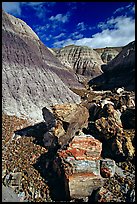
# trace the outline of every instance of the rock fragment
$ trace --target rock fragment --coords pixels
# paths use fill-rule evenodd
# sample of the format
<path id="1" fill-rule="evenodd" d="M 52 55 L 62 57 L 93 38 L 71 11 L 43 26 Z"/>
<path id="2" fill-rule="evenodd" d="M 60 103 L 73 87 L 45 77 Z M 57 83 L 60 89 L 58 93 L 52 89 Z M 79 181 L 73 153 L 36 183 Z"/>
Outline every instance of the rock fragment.
<path id="1" fill-rule="evenodd" d="M 106 158 L 108 159 L 101 159 L 100 162 L 101 176 L 106 178 L 109 177 L 113 177 L 115 173 L 115 165 L 116 165 L 114 160 L 110 159 Z"/>
<path id="2" fill-rule="evenodd" d="M 48 141 L 47 140 L 49 136 L 49 140 L 50 140 L 54 139 L 54 135 L 57 138 L 58 142 L 58 144 L 62 146 L 67 144 L 75 135 L 78 132 L 82 130 L 82 128 L 87 127 L 88 125 L 88 120 L 89 116 L 88 109 L 85 107 L 81 105 L 73 104 L 64 104 L 62 105 L 56 105 L 52 107 L 52 112 L 51 112 L 48 110 L 50 113 L 51 114 L 47 113 L 47 115 L 51 115 L 51 117 L 50 118 L 46 117 L 46 113 L 44 116 L 45 121 L 47 124 L 51 124 L 48 127 L 50 133 L 49 134 L 47 133 L 44 134 L 44 141 L 46 141 Z M 45 143 L 45 147 L 47 147 L 47 146 L 46 142 L 43 142 Z M 50 143 L 52 143 L 51 141 L 48 145 L 50 148 Z"/>
<path id="3" fill-rule="evenodd" d="M 107 141 L 108 146 L 110 146 L 110 149 L 112 153 L 112 155 L 118 159 L 125 158 L 133 158 L 135 152 L 132 143 L 131 138 L 127 136 L 124 132 L 122 123 L 121 118 L 122 117 L 120 111 L 115 110 L 112 104 L 106 104 L 103 108 L 103 109 L 99 111 L 98 116 L 99 119 L 95 120 L 95 126 L 97 130 L 98 130 L 100 134 L 100 138 L 105 139 L 103 140 Z"/>

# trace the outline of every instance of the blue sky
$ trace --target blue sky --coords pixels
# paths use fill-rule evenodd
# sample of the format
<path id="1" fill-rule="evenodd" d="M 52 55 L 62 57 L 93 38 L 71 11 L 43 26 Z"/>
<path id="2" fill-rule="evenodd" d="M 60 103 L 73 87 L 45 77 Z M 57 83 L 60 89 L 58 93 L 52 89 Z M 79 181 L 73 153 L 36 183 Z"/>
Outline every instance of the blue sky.
<path id="1" fill-rule="evenodd" d="M 110 47 L 123 46 L 134 40 L 135 40 L 135 2 L 2 2 L 2 7 L 6 12 L 15 16 L 23 20 L 34 30 L 41 40 L 45 45 L 51 48 L 57 48 L 66 46 L 72 44 L 86 46 L 93 48 Z"/>

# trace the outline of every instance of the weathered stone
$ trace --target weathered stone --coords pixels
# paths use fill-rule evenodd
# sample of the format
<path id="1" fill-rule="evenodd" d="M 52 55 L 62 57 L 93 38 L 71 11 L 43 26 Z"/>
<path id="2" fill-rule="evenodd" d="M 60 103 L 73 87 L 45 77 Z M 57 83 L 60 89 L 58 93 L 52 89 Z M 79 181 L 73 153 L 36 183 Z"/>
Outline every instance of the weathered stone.
<path id="1" fill-rule="evenodd" d="M 115 172 L 118 176 L 123 177 L 127 176 L 124 174 L 124 170 L 116 164 L 115 167 Z"/>
<path id="2" fill-rule="evenodd" d="M 113 106 L 110 104 L 106 104 L 102 110 L 99 115 L 99 119 L 96 120 L 95 123 L 96 128 L 101 132 L 106 139 L 108 139 L 120 134 L 120 136 L 123 132 L 122 121 L 121 123 L 120 116 L 121 114 L 115 110 Z"/>
<path id="3" fill-rule="evenodd" d="M 42 109 L 42 111 L 43 117 L 46 125 L 48 129 L 50 129 L 56 126 L 56 119 L 54 115 L 50 110 L 45 107 Z"/>
<path id="4" fill-rule="evenodd" d="M 45 114 L 48 115 L 46 116 L 51 115 L 49 118 L 45 116 L 45 120 L 46 124 L 50 124 L 49 126 L 51 127 L 50 132 L 52 132 L 52 135 L 47 133 L 44 135 L 45 139 L 46 142 L 49 135 L 49 139 L 54 140 L 53 138 L 53 134 L 56 138 L 57 137 L 59 145 L 61 145 L 62 146 L 67 144 L 70 140 L 72 138 L 83 128 L 88 126 L 88 120 L 89 116 L 88 109 L 85 107 L 81 105 L 73 104 L 65 104 L 61 105 L 56 105 L 52 107 L 52 112 Z M 51 142 L 47 144 L 45 142 L 45 145 L 48 145 L 53 142 Z M 48 111 L 46 108 L 46 112 Z M 51 118 L 51 122 L 50 120 Z"/>
<path id="5" fill-rule="evenodd" d="M 114 106 L 114 103 L 112 101 L 105 99 L 104 100 L 100 100 L 101 109 L 102 108 L 103 108 L 105 104 L 110 104 Z"/>
<path id="6" fill-rule="evenodd" d="M 106 158 L 108 159 L 101 159 L 100 162 L 100 168 L 101 176 L 107 178 L 107 177 L 111 177 L 114 176 L 115 172 L 115 165 L 116 165 L 114 160 L 110 159 Z"/>
<path id="7" fill-rule="evenodd" d="M 120 94 L 115 94 L 117 93 L 113 92 L 113 95 L 111 95 L 111 100 L 114 104 L 115 109 L 118 109 L 121 113 L 125 111 L 127 108 L 131 109 L 135 109 L 135 92 L 124 91 Z"/>
<path id="8" fill-rule="evenodd" d="M 90 135 L 84 135 L 80 136 L 75 136 L 69 144 L 67 150 L 62 150 L 63 155 L 64 154 L 68 154 L 72 155 L 75 159 L 80 160 L 96 160 L 100 159 L 101 155 L 102 148 L 102 144 L 101 142 Z"/>
<path id="9" fill-rule="evenodd" d="M 4 179 L 4 183 L 5 185 L 15 189 L 16 188 L 20 188 L 21 183 L 22 173 L 20 172 L 12 173 L 14 172 L 11 173 L 6 175 Z"/>
<path id="10" fill-rule="evenodd" d="M 73 114 L 76 110 L 77 108 L 77 104 L 64 104 L 62 105 L 56 105 L 52 107 L 53 112 L 56 117 L 57 118 L 61 120 L 66 122 L 70 122 L 70 118 L 71 119 Z"/>
<path id="11" fill-rule="evenodd" d="M 124 134 L 123 134 L 120 136 L 117 135 L 115 138 L 110 139 L 112 140 L 108 140 L 108 145 L 109 145 L 111 150 L 111 154 L 112 154 L 114 159 L 118 161 L 119 161 L 124 158 L 124 159 L 128 158 L 129 159 L 133 159 L 135 152 L 135 150 L 132 143 L 131 138 L 127 136 Z"/>
<path id="12" fill-rule="evenodd" d="M 19 197 L 18 196 L 13 190 L 12 188 L 6 186 L 6 188 L 3 184 L 2 187 L 2 202 L 8 202 L 6 203 L 10 202 L 8 203 L 13 202 L 13 203 L 18 202 L 16 203 L 21 202 L 22 202 Z M 23 202 L 27 202 L 28 201 L 23 201 Z"/>
<path id="13" fill-rule="evenodd" d="M 86 197 L 91 195 L 93 191 L 94 190 L 104 185 L 102 184 L 104 183 L 102 178 L 98 176 L 98 177 L 94 175 L 91 173 L 82 173 L 84 174 L 79 174 L 73 175 L 68 177 L 69 181 L 69 185 L 70 193 L 71 198 L 81 198 Z"/>
<path id="14" fill-rule="evenodd" d="M 133 158 L 134 154 L 134 148 L 132 144 L 131 138 L 125 135 L 122 124 L 121 120 L 121 116 L 120 112 L 116 111 L 112 105 L 110 104 L 106 104 L 102 110 L 103 111 L 100 111 L 98 115 L 99 119 L 98 118 L 95 122 L 95 126 L 100 133 L 101 133 L 100 138 L 101 138 L 105 139 L 110 147 L 111 151 L 112 151 L 112 155 L 118 159 L 125 158 L 130 157 L 128 158 Z"/>
<path id="15" fill-rule="evenodd" d="M 83 106 L 79 104 L 75 104 L 67 103 L 69 104 L 56 105 L 52 107 L 53 113 L 57 119 L 58 119 L 64 122 L 70 123 L 73 119 L 74 118 L 76 118 L 76 120 L 79 118 L 77 118 L 79 114 L 79 117 L 81 117 L 80 114 L 82 114 L 83 118 L 85 114 L 86 116 L 86 122 L 87 120 L 88 115 L 89 117 L 87 109 Z"/>
<path id="16" fill-rule="evenodd" d="M 116 89 L 116 93 L 120 94 L 124 91 L 124 87 Z"/>
<path id="17" fill-rule="evenodd" d="M 127 193 L 127 197 L 126 201 L 129 202 L 135 202 L 135 189 L 131 189 L 133 190 L 129 190 Z"/>
<path id="18" fill-rule="evenodd" d="M 56 147 L 58 144 L 58 138 L 54 135 L 52 131 L 47 131 L 43 136 L 43 141 L 44 145 L 47 149 L 51 148 L 49 149 Z"/>

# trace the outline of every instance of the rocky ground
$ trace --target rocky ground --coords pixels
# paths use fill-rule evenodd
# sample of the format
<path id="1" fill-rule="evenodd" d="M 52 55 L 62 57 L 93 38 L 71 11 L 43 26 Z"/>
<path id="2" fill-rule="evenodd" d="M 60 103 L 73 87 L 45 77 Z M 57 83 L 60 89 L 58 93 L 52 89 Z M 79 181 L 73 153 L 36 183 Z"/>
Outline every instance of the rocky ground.
<path id="1" fill-rule="evenodd" d="M 17 193 L 20 202 L 26 202 L 24 201 L 33 202 L 55 202 L 54 195 L 50 189 L 56 185 L 54 179 L 56 175 L 51 171 L 47 170 L 46 164 L 45 160 L 49 161 L 52 156 L 53 152 L 49 152 L 43 145 L 43 135 L 46 130 L 44 123 L 38 125 L 32 126 L 26 120 L 20 119 L 14 116 L 8 116 L 4 114 L 2 116 L 2 184 L 11 188 Z M 93 191 L 92 195 L 87 198 L 83 199 L 73 199 L 69 201 L 81 202 L 82 201 L 87 202 L 91 202 L 95 201 L 100 202 L 135 202 L 135 164 L 134 157 L 116 161 L 116 165 L 115 172 L 114 176 L 106 178 L 104 185 L 97 190 Z M 95 91 L 94 96 L 89 92 L 81 91 L 81 94 L 79 93 L 83 99 L 83 105 L 85 102 L 85 106 L 91 106 L 90 102 L 100 100 L 100 97 L 103 98 L 104 94 L 99 96 Z M 131 138 L 134 146 L 134 141 L 135 131 L 133 127 L 129 129 L 124 129 L 124 134 Z M 21 136 L 13 134 L 14 132 L 24 128 L 29 128 L 29 134 Z M 108 156 L 103 153 L 106 151 L 102 151 L 102 157 Z M 85 131 L 93 133 L 90 128 Z M 104 149 L 104 145 L 102 148 Z"/>
<path id="2" fill-rule="evenodd" d="M 3 179 L 3 183 L 5 186 L 9 186 L 13 188 L 18 195 L 20 199 L 25 199 L 29 201 L 40 202 L 44 201 L 48 201 L 48 187 L 45 181 L 40 175 L 40 174 L 33 166 L 41 155 L 46 153 L 47 151 L 46 149 L 39 145 L 38 145 L 34 142 L 35 138 L 31 136 L 30 137 L 26 137 L 24 136 L 14 140 L 11 140 L 15 130 L 18 130 L 21 124 L 23 124 L 22 128 L 24 127 L 28 127 L 28 122 L 24 120 L 20 120 L 16 117 L 12 116 L 3 115 L 3 126 L 2 145 L 3 149 L 2 150 L 2 165 L 3 173 L 2 175 Z"/>

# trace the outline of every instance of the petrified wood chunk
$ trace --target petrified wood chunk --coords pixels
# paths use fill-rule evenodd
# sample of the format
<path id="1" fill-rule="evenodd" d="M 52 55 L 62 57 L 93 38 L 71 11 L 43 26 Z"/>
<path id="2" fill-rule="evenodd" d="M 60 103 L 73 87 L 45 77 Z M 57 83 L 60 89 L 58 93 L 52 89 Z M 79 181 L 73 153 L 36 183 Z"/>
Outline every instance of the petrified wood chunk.
<path id="1" fill-rule="evenodd" d="M 87 108 L 81 105 L 73 104 L 65 104 L 61 105 L 56 105 L 52 107 L 52 112 L 49 110 L 45 108 L 43 110 L 43 116 L 47 125 L 48 125 L 50 133 L 52 130 L 52 135 L 56 137 L 57 137 L 59 145 L 63 146 L 67 144 L 75 135 L 78 131 L 82 130 L 82 128 L 87 127 L 88 123 L 89 113 Z M 46 137 L 50 134 L 45 133 L 44 138 L 49 139 Z M 51 138 L 50 136 L 49 140 Z"/>
<path id="2" fill-rule="evenodd" d="M 100 159 L 102 148 L 102 143 L 90 135 L 84 135 L 80 136 L 75 136 L 69 144 L 69 145 L 66 150 L 59 150 L 58 153 L 53 162 L 53 170 L 57 173 L 58 177 L 63 178 L 64 180 L 65 191 L 66 195 L 66 199 L 81 198 L 87 197 L 91 195 L 92 191 L 103 185 L 103 179 L 100 174 Z"/>
<path id="3" fill-rule="evenodd" d="M 75 136 L 71 142 L 70 142 L 68 147 L 67 150 L 62 150 L 62 153 L 69 154 L 73 155 L 74 158 L 78 160 L 96 160 L 100 159 L 102 148 L 102 143 L 98 140 L 97 140 L 93 137 L 90 135 L 84 135 L 84 134 L 80 136 Z"/>
<path id="4" fill-rule="evenodd" d="M 92 191 L 100 187 L 101 186 L 103 186 L 103 179 L 99 176 L 95 176 L 94 174 L 90 173 L 82 173 L 80 174 L 75 174 L 71 176 L 70 175 L 68 179 L 69 181 L 69 186 L 70 194 L 71 198 L 81 198 L 90 196 L 92 193 Z"/>
<path id="5" fill-rule="evenodd" d="M 115 172 L 115 161 L 111 159 L 107 159 L 109 158 L 105 159 L 101 159 L 100 161 L 100 164 L 101 176 L 107 178 L 105 177 L 110 177 L 114 176 Z"/>

